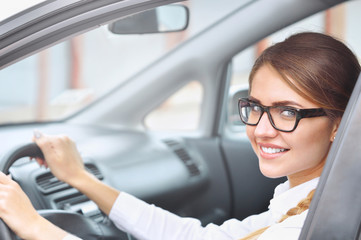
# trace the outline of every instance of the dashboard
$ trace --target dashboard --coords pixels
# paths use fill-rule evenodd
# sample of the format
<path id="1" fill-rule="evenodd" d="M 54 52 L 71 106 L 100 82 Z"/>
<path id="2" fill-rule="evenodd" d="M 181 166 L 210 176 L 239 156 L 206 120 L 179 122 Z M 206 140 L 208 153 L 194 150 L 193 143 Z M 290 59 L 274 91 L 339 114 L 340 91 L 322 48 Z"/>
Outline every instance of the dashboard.
<path id="1" fill-rule="evenodd" d="M 125 191 L 151 203 L 184 216 L 193 215 L 192 206 L 188 203 L 200 196 L 208 186 L 208 172 L 203 157 L 194 149 L 186 144 L 183 139 L 167 138 L 156 136 L 142 132 L 105 129 L 101 128 L 72 126 L 60 124 L 54 124 L 38 129 L 48 135 L 63 131 L 75 141 L 82 156 L 86 169 L 103 182 L 121 191 Z M 29 158 L 22 158 L 15 162 L 9 170 L 13 179 L 17 181 L 28 196 L 36 209 L 41 211 L 46 209 L 57 210 L 63 210 L 81 215 L 91 219 L 97 223 L 112 225 L 106 215 L 102 213 L 95 203 L 75 189 L 54 177 L 50 170 L 40 166 L 34 161 L 29 161 Z M 26 132 L 30 132 L 37 126 L 24 126 L 19 131 L 17 137 L 11 136 L 17 141 L 9 142 L 2 146 L 3 152 L 10 151 L 15 146 L 31 138 L 24 136 Z M 3 130 L 0 135 L 5 134 Z"/>

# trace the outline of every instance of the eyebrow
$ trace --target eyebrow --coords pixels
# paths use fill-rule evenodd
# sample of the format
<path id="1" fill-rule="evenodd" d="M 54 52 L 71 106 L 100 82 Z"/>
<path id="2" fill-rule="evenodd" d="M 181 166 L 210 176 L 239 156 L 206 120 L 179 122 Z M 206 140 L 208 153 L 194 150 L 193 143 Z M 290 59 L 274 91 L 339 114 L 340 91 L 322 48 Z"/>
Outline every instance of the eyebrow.
<path id="1" fill-rule="evenodd" d="M 285 101 L 281 101 L 273 102 L 271 106 L 296 106 L 300 108 L 301 108 L 305 107 L 300 104 L 296 102 L 287 100 L 283 100 Z M 261 104 L 261 102 L 257 99 L 251 96 L 249 96 L 249 100 L 256 103 Z"/>

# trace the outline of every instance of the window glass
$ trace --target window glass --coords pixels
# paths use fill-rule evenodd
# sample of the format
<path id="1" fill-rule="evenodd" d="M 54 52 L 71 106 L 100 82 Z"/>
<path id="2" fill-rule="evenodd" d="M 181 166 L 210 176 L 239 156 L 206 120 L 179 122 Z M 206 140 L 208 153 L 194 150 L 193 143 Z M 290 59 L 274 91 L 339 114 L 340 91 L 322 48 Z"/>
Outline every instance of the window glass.
<path id="1" fill-rule="evenodd" d="M 229 93 L 229 98 L 227 122 L 227 128 L 234 132 L 244 132 L 244 126 L 239 117 L 237 103 L 239 98 L 248 96 L 247 90 L 248 86 L 248 77 L 255 60 L 264 48 L 276 42 L 283 41 L 286 37 L 298 32 L 311 31 L 326 33 L 330 34 L 344 41 L 344 43 L 352 49 L 356 55 L 360 58 L 361 54 L 361 33 L 358 29 L 358 24 L 359 14 L 361 10 L 361 1 L 352 1 L 337 6 L 329 10 L 316 14 L 277 32 L 256 44 L 250 47 L 233 57 L 232 62 L 232 76 L 231 85 Z"/>
<path id="2" fill-rule="evenodd" d="M 54 46 L 37 54 L 20 61 L 0 71 L 0 124 L 47 121 L 58 120 L 70 115 L 89 104 L 130 78 L 138 72 L 186 40 L 214 23 L 221 18 L 250 1 L 251 0 L 242 0 L 212 1 L 201 0 L 183 3 L 190 9 L 190 22 L 188 27 L 185 31 L 165 34 L 145 34 L 123 35 L 114 34 L 109 31 L 107 26 L 102 26 Z M 23 2 L 23 5 L 18 10 L 24 9 L 24 6 L 30 6 L 42 1 L 34 1 Z M 190 119 L 195 120 L 192 129 L 197 123 L 198 114 Z M 7 16 L 17 12 L 8 10 Z M 179 129 L 190 128 L 181 125 Z M 198 104 L 197 100 L 195 104 L 197 109 Z"/>
<path id="3" fill-rule="evenodd" d="M 104 26 L 57 45 L 3 69 L 0 73 L 0 100 L 1 104 L 0 113 L 0 124 L 33 121 L 46 121 L 60 119 L 87 105 L 119 84 L 175 46 L 179 41 L 172 46 L 165 45 L 168 35 L 161 34 L 147 35 L 116 35 L 109 32 L 106 26 Z M 152 43 L 151 48 L 148 43 Z"/>

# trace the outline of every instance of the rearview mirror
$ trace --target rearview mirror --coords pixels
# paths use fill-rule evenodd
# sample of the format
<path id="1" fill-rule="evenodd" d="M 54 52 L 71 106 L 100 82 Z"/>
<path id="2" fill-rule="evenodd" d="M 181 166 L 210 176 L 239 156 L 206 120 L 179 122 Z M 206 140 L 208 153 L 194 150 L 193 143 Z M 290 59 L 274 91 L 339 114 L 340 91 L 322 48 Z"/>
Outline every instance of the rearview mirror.
<path id="1" fill-rule="evenodd" d="M 134 34 L 157 33 L 172 32 L 181 31 L 185 30 L 188 26 L 189 14 L 188 8 L 182 5 L 166 5 L 132 15 L 109 24 L 109 29 L 112 33 L 117 34 Z"/>

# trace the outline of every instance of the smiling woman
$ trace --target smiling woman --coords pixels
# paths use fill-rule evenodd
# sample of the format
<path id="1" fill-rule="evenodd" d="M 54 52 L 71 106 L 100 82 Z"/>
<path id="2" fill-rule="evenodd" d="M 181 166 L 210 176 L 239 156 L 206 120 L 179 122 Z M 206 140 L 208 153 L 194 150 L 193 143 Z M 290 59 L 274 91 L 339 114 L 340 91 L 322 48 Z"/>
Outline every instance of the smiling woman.
<path id="1" fill-rule="evenodd" d="M 331 146 L 336 136 L 341 119 L 361 69 L 358 61 L 354 54 L 342 43 L 327 35 L 309 32 L 294 35 L 285 40 L 266 49 L 256 61 L 249 77 L 249 98 L 258 104 L 246 102 L 245 104 L 251 104 L 269 110 L 258 113 L 258 107 L 249 110 L 250 114 L 256 114 L 257 118 L 249 124 L 248 115 L 244 114 L 244 105 L 240 105 L 241 117 L 247 125 L 247 134 L 259 161 L 260 170 L 265 176 L 273 178 L 287 176 L 288 180 L 281 188 L 288 188 L 292 194 L 285 192 L 276 197 L 272 201 L 284 204 L 289 208 L 289 203 L 296 205 L 295 199 L 286 200 L 285 196 L 292 197 L 301 193 L 304 198 L 294 208 L 282 213 L 284 217 L 278 217 L 280 223 L 273 226 L 264 228 L 249 235 L 246 239 L 252 239 L 256 236 L 260 236 L 260 239 L 279 239 L 281 235 L 289 238 L 298 237 L 298 233 L 281 228 L 288 226 L 301 229 L 315 188 L 324 166 Z M 302 118 L 297 126 L 294 117 L 290 129 L 284 129 L 273 120 L 277 114 L 272 114 L 269 108 L 279 108 L 281 105 L 283 109 L 292 109 L 295 114 L 299 114 L 295 108 L 305 111 L 315 110 L 321 113 L 308 118 Z M 295 219 L 290 222 L 287 220 L 291 215 Z M 272 107 L 261 107 L 260 104 L 264 105 Z"/>
<path id="2" fill-rule="evenodd" d="M 250 97 L 265 105 L 277 106 L 281 102 L 288 102 L 288 106 L 302 108 L 321 108 L 325 114 L 315 115 L 320 117 L 302 119 L 290 134 L 280 132 L 270 125 L 271 118 L 264 115 L 260 117 L 257 127 L 247 127 L 247 133 L 259 158 L 261 171 L 267 176 L 274 177 L 288 175 L 292 187 L 304 182 L 303 177 L 307 180 L 320 175 L 330 147 L 336 135 L 338 126 L 352 90 L 359 73 L 360 69 L 357 59 L 349 49 L 345 48 L 343 44 L 326 35 L 311 33 L 305 33 L 300 36 L 296 35 L 288 39 L 282 44 L 277 44 L 265 51 L 258 59 L 250 75 Z M 264 150 L 267 148 L 287 149 L 276 155 Z M 269 161 L 277 157 L 277 161 Z M 286 159 L 295 159 L 294 162 Z M 274 171 L 278 168 L 280 172 Z M 315 46 L 314 50 L 311 46 Z"/>
<path id="3" fill-rule="evenodd" d="M 289 132 L 280 131 L 280 125 L 277 130 L 272 124 L 270 116 L 274 119 L 276 114 L 270 115 L 263 114 L 259 119 L 258 123 L 253 126 L 247 127 L 247 134 L 258 157 L 261 171 L 265 176 L 274 178 L 284 176 L 288 176 L 290 186 L 295 186 L 320 175 L 330 146 L 336 133 L 340 118 L 333 122 L 323 114 L 317 117 L 300 119 L 300 122 L 297 127 L 294 120 Z M 318 108 L 319 105 L 307 100 L 294 91 L 270 65 L 264 63 L 259 69 L 252 79 L 250 95 L 252 99 L 256 99 L 263 104 L 279 107 L 278 103 L 287 104 L 285 107 L 293 107 L 302 108 L 301 111 Z M 314 174 L 302 174 L 302 168 Z M 301 174 L 302 179 L 295 178 Z M 308 176 L 303 179 L 304 175 Z"/>

